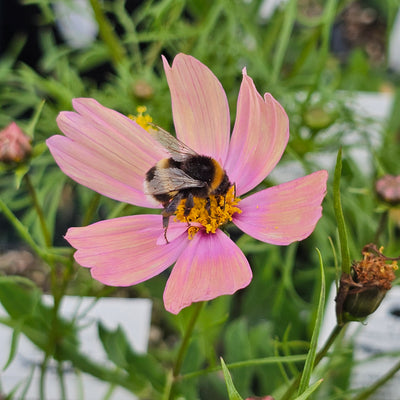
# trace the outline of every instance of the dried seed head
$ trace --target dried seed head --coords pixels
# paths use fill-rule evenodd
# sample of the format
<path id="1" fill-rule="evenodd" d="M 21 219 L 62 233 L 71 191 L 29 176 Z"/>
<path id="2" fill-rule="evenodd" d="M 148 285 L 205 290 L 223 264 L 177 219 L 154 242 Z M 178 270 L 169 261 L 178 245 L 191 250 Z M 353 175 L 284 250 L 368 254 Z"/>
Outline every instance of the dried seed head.
<path id="1" fill-rule="evenodd" d="M 364 318 L 371 314 L 378 308 L 386 293 L 391 287 L 391 283 L 395 278 L 394 270 L 398 270 L 397 261 L 400 258 L 389 258 L 382 254 L 382 248 L 378 249 L 374 244 L 365 245 L 362 251 L 364 258 L 353 263 L 351 274 L 342 274 L 338 293 L 336 299 L 336 311 L 339 324 L 351 320 L 356 320 Z"/>

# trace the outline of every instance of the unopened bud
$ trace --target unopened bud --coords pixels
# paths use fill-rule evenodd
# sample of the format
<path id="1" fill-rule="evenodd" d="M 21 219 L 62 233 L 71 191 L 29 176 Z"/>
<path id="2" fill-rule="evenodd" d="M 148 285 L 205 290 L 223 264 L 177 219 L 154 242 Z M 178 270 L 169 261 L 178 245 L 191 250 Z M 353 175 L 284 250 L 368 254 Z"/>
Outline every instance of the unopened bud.
<path id="1" fill-rule="evenodd" d="M 365 245 L 362 252 L 364 259 L 354 262 L 351 270 L 351 274 L 342 274 L 340 281 L 340 285 L 336 299 L 336 310 L 338 323 L 341 324 L 347 321 L 363 319 L 374 312 L 378 308 L 386 293 L 391 287 L 391 283 L 395 278 L 394 270 L 398 269 L 397 262 L 398 258 L 390 258 L 383 255 L 380 248 L 379 250 L 374 244 Z"/>
<path id="2" fill-rule="evenodd" d="M 388 203 L 393 204 L 400 204 L 400 176 L 386 175 L 377 180 L 375 185 L 376 191 L 380 198 Z"/>
<path id="3" fill-rule="evenodd" d="M 31 152 L 32 148 L 30 142 L 30 138 L 26 135 L 23 132 L 15 122 L 12 122 L 5 128 L 0 132 L 0 161 L 7 163 L 16 162 L 20 162 L 24 160 L 28 157 Z"/>
<path id="4" fill-rule="evenodd" d="M 153 97 L 154 91 L 153 87 L 148 83 L 144 80 L 139 80 L 134 83 L 133 88 L 133 92 L 136 97 L 142 100 L 147 100 Z"/>

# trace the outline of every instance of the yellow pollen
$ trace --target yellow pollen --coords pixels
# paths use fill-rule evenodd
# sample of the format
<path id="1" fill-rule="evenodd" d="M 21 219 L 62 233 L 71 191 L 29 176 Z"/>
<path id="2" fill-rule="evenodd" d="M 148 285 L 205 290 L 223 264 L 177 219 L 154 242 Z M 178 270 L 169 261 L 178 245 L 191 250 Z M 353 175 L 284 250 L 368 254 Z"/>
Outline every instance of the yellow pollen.
<path id="1" fill-rule="evenodd" d="M 128 115 L 129 118 L 133 120 L 139 125 L 143 128 L 148 131 L 149 129 L 149 125 L 152 121 L 152 117 L 148 114 L 145 114 L 147 110 L 146 106 L 138 106 L 136 110 L 137 111 L 137 115 Z"/>
<path id="2" fill-rule="evenodd" d="M 187 216 L 185 216 L 186 206 L 186 199 L 183 199 L 178 206 L 176 211 L 174 220 L 177 222 L 184 222 L 189 224 L 188 237 L 190 241 L 201 228 L 198 224 L 202 225 L 205 229 L 206 233 L 215 233 L 219 227 L 231 221 L 233 213 L 239 213 L 243 212 L 237 206 L 241 199 L 235 196 L 234 186 L 232 186 L 225 196 L 221 195 L 217 196 L 211 195 L 206 199 L 204 198 L 194 197 L 194 205 Z M 196 225 L 189 225 L 192 223 L 196 223 Z"/>

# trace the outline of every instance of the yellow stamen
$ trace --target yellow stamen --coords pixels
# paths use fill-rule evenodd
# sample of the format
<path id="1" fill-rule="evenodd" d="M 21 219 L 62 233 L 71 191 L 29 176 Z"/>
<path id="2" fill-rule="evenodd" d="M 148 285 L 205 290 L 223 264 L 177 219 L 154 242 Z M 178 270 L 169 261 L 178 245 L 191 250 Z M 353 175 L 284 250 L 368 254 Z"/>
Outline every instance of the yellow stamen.
<path id="1" fill-rule="evenodd" d="M 225 196 L 218 196 L 210 195 L 208 199 L 202 198 L 194 197 L 194 205 L 187 216 L 185 216 L 186 206 L 186 199 L 183 199 L 178 206 L 175 215 L 175 221 L 189 223 L 188 236 L 191 240 L 200 229 L 200 227 L 196 225 L 189 225 L 193 223 L 201 224 L 205 229 L 206 233 L 215 233 L 218 228 L 223 225 L 232 220 L 232 215 L 235 213 L 241 213 L 241 210 L 237 206 L 240 200 L 235 194 L 234 186 L 232 186 Z"/>
<path id="2" fill-rule="evenodd" d="M 148 114 L 145 114 L 146 110 L 147 112 L 147 107 L 145 106 L 138 106 L 136 110 L 137 111 L 137 115 L 128 115 L 129 118 L 133 120 L 147 131 L 149 130 L 149 125 L 152 121 L 152 117 Z"/>

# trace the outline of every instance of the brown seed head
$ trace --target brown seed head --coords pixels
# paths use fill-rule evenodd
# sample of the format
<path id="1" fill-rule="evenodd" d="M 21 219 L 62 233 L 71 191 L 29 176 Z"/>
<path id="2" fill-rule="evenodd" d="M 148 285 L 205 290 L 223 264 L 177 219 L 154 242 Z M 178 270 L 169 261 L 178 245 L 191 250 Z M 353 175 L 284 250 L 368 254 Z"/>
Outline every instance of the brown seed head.
<path id="1" fill-rule="evenodd" d="M 391 287 L 391 283 L 395 278 L 394 271 L 398 269 L 397 262 L 398 258 L 391 258 L 382 254 L 382 249 L 378 249 L 376 245 L 372 244 L 368 244 L 362 249 L 363 259 L 353 263 L 351 274 L 342 274 L 340 281 L 340 285 L 336 299 L 336 312 L 339 325 L 346 321 L 357 319 L 364 318 L 371 314 L 378 308 L 386 293 Z"/>

